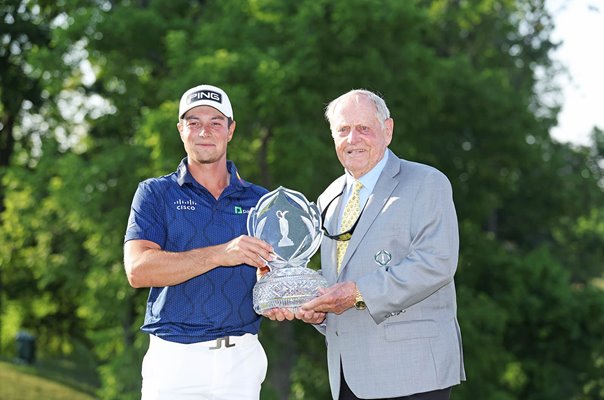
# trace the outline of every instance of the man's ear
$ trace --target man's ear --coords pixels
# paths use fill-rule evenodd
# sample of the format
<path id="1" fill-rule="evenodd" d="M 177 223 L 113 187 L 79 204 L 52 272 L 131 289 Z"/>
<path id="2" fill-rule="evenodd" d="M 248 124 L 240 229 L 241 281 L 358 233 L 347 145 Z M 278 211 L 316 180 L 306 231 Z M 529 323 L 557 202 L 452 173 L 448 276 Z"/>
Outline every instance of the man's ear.
<path id="1" fill-rule="evenodd" d="M 228 138 L 227 136 L 228 142 L 230 142 L 233 136 L 235 130 L 236 124 L 235 120 L 234 122 L 233 120 L 228 130 Z"/>
<path id="2" fill-rule="evenodd" d="M 180 135 L 181 141 L 185 142 L 184 141 L 183 136 L 182 136 L 184 128 L 184 123 L 183 125 L 182 120 L 180 120 L 176 125 L 179 132 L 179 137 Z"/>
<path id="3" fill-rule="evenodd" d="M 389 145 L 392 139 L 394 126 L 394 122 L 393 118 L 389 118 L 384 121 L 386 132 L 386 137 L 387 145 Z"/>

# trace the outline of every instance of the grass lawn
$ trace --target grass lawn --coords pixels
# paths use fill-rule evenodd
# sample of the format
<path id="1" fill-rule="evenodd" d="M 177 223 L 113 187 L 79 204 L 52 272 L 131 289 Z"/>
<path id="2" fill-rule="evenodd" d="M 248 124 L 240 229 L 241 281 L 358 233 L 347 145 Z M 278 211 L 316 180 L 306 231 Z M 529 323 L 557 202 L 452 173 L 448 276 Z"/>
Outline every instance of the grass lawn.
<path id="1" fill-rule="evenodd" d="M 70 375 L 71 366 L 65 362 L 57 361 L 49 363 L 42 363 L 31 366 L 17 364 L 7 361 L 0 360 L 0 400 L 37 400 L 41 399 L 50 400 L 92 400 L 96 398 L 91 394 L 94 389 L 90 384 L 76 376 Z"/>

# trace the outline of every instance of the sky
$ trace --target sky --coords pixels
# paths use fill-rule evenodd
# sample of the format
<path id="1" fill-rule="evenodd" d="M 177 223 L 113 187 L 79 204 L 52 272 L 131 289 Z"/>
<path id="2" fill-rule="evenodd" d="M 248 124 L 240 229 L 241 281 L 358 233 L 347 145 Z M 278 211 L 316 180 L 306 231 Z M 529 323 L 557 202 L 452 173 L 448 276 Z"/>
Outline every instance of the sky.
<path id="1" fill-rule="evenodd" d="M 555 29 L 552 35 L 554 41 L 562 40 L 563 44 L 553 53 L 553 58 L 563 63 L 569 71 L 569 76 L 560 78 L 563 95 L 562 109 L 558 119 L 558 126 L 554 128 L 550 132 L 553 138 L 561 142 L 570 142 L 581 145 L 586 145 L 590 143 L 590 134 L 594 125 L 604 130 L 604 0 L 547 0 L 547 6 L 554 16 L 555 20 Z"/>

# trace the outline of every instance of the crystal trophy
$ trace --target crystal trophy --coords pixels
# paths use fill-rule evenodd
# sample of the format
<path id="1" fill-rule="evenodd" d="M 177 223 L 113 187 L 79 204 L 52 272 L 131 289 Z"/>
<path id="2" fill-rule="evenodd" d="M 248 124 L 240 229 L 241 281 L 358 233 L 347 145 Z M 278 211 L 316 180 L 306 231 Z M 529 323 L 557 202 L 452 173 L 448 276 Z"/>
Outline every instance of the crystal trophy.
<path id="1" fill-rule="evenodd" d="M 249 211 L 247 222 L 247 228 L 249 235 L 262 239 L 271 245 L 275 255 L 273 260 L 266 260 L 270 270 L 258 280 L 253 289 L 253 305 L 256 313 L 261 314 L 272 308 L 285 308 L 295 311 L 299 306 L 317 296 L 319 288 L 327 287 L 326 279 L 318 272 L 307 267 L 308 262 L 320 245 L 323 234 L 321 228 L 321 217 L 317 206 L 307 200 L 302 193 L 280 187 L 261 197 L 256 206 Z"/>

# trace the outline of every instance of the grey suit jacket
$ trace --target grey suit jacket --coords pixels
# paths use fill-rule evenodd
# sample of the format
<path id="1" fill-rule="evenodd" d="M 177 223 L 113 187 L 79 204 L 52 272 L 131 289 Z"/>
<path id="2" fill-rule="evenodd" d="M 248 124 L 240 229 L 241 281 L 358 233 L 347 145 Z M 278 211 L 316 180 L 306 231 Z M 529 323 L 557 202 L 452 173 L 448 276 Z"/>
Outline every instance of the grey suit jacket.
<path id="1" fill-rule="evenodd" d="M 429 166 L 400 159 L 388 149 L 389 158 L 365 207 L 344 257 L 340 276 L 336 272 L 336 241 L 328 238 L 323 239 L 321 247 L 322 272 L 330 285 L 342 281 L 355 281 L 367 305 L 366 311 L 350 309 L 339 315 L 328 313 L 323 331 L 326 336 L 330 385 L 334 400 L 338 398 L 340 387 L 340 359 L 346 381 L 353 392 L 360 398 L 381 398 L 404 396 L 453 386 L 465 379 L 460 328 L 456 316 L 456 297 L 454 279 L 458 259 L 459 241 L 457 221 L 450 182 L 441 172 Z M 345 179 L 344 175 L 333 182 L 319 197 L 318 205 L 321 210 L 344 189 Z M 329 233 L 336 233 L 340 208 L 343 207 L 341 197 L 328 208 L 324 223 Z M 376 254 L 383 250 L 390 254 L 391 260 L 382 266 L 376 262 Z"/>

